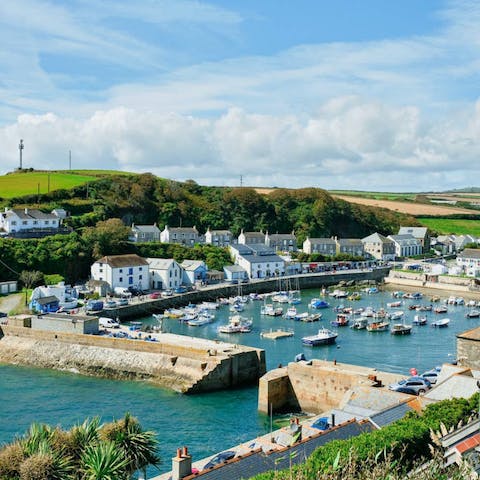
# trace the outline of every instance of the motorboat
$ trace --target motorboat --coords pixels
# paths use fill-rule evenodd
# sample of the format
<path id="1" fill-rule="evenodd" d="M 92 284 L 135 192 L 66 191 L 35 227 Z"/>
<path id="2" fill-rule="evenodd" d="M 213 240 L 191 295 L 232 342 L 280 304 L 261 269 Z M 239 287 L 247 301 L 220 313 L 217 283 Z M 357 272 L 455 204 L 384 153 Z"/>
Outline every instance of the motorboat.
<path id="1" fill-rule="evenodd" d="M 335 343 L 336 339 L 339 335 L 337 333 L 325 328 L 321 328 L 323 329 L 319 329 L 316 335 L 306 336 L 302 338 L 302 342 L 304 345 L 313 346 L 332 344 Z"/>
<path id="2" fill-rule="evenodd" d="M 438 306 L 433 309 L 433 312 L 437 314 L 446 313 L 448 311 L 447 307 L 443 306 Z"/>
<path id="3" fill-rule="evenodd" d="M 413 325 L 408 325 L 401 323 L 397 323 L 392 326 L 390 331 L 392 335 L 404 335 L 411 334 L 412 326 Z"/>
<path id="4" fill-rule="evenodd" d="M 202 326 L 207 324 L 212 323 L 213 319 L 211 317 L 207 316 L 200 315 L 198 318 L 187 321 L 187 324 L 190 326 Z"/>
<path id="5" fill-rule="evenodd" d="M 401 307 L 402 303 L 401 301 L 396 301 L 394 302 L 390 302 L 386 304 L 388 308 L 396 308 Z"/>
<path id="6" fill-rule="evenodd" d="M 480 310 L 472 309 L 466 315 L 467 318 L 479 318 L 480 316 Z"/>
<path id="7" fill-rule="evenodd" d="M 368 320 L 366 317 L 362 317 L 354 320 L 352 326 L 351 324 L 351 328 L 355 330 L 359 330 L 366 329 L 366 328 L 368 324 Z"/>
<path id="8" fill-rule="evenodd" d="M 225 325 L 219 326 L 217 330 L 220 333 L 225 333 L 229 334 L 234 333 L 247 333 L 251 331 L 252 324 L 253 324 L 252 320 L 246 318 L 239 315 L 232 315 L 229 320 L 229 323 Z"/>
<path id="9" fill-rule="evenodd" d="M 377 332 L 388 331 L 389 327 L 389 322 L 381 321 L 376 321 L 378 322 L 373 322 L 367 325 L 366 329 L 370 332 Z"/>
<path id="10" fill-rule="evenodd" d="M 284 316 L 288 319 L 294 319 L 297 317 L 298 313 L 296 307 L 292 306 L 288 308 Z"/>
<path id="11" fill-rule="evenodd" d="M 412 323 L 416 325 L 426 325 L 427 323 L 427 317 L 424 315 L 417 315 L 419 314 L 415 315 L 413 320 Z"/>
<path id="12" fill-rule="evenodd" d="M 433 322 L 430 324 L 434 327 L 443 328 L 448 327 L 449 323 L 450 323 L 450 319 L 446 318 L 442 318 L 444 319 L 440 319 Z"/>
<path id="13" fill-rule="evenodd" d="M 333 321 L 331 323 L 332 326 L 341 327 L 348 326 L 349 322 L 349 318 L 344 314 L 337 314 L 336 319 Z"/>
<path id="14" fill-rule="evenodd" d="M 316 309 L 320 309 L 327 308 L 330 306 L 329 303 L 321 299 L 317 298 L 313 298 L 310 302 L 309 306 L 312 308 Z"/>
<path id="15" fill-rule="evenodd" d="M 402 311 L 395 311 L 391 313 L 390 314 L 390 319 L 392 320 L 396 320 L 400 319 L 404 316 L 404 312 Z"/>
<path id="16" fill-rule="evenodd" d="M 274 316 L 280 316 L 284 313 L 282 307 L 274 307 L 273 304 L 264 304 L 266 305 L 262 306 L 260 311 L 261 315 Z"/>
<path id="17" fill-rule="evenodd" d="M 308 316 L 303 316 L 300 318 L 298 319 L 304 322 L 313 322 L 318 321 L 322 318 L 322 314 L 320 313 L 313 313 L 311 314 L 306 315 Z"/>
<path id="18" fill-rule="evenodd" d="M 329 293 L 329 297 L 330 296 L 337 299 L 343 298 L 347 298 L 349 294 L 348 293 L 347 291 L 343 290 L 335 289 L 333 292 Z"/>

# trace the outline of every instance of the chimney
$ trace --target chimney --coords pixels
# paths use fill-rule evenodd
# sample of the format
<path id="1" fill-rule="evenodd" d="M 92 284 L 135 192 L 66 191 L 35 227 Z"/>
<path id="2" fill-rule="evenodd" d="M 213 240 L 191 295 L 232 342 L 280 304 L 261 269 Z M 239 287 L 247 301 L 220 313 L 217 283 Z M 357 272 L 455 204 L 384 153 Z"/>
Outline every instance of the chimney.
<path id="1" fill-rule="evenodd" d="M 188 449 L 185 445 L 183 448 L 178 448 L 176 457 L 172 457 L 172 480 L 180 480 L 192 473 L 192 457 L 188 453 Z"/>

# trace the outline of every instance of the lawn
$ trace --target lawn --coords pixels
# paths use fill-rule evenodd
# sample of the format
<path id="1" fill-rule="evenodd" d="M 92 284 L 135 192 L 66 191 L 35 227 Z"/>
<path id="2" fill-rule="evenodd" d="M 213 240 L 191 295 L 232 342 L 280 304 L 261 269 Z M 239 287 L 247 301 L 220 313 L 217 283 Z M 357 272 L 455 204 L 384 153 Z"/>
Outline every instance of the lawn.
<path id="1" fill-rule="evenodd" d="M 441 234 L 455 234 L 459 235 L 464 234 L 471 234 L 476 236 L 480 236 L 480 220 L 460 219 L 438 218 L 427 218 L 417 217 L 418 220 L 425 226 Z"/>
<path id="2" fill-rule="evenodd" d="M 69 189 L 86 183 L 93 180 L 97 180 L 99 176 L 117 174 L 122 174 L 125 172 L 120 172 L 104 170 L 78 170 L 74 171 L 39 171 L 16 173 L 0 176 L 0 198 L 9 198 L 31 194 L 44 193 L 55 190 L 62 189 Z"/>

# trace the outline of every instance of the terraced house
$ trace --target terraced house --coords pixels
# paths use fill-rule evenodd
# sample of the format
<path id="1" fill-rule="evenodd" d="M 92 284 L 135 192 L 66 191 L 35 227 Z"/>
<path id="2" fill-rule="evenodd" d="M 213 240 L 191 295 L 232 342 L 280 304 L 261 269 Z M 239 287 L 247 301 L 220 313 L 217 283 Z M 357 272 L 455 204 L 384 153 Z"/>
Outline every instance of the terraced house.
<path id="1" fill-rule="evenodd" d="M 364 247 L 365 253 L 366 253 L 379 260 L 386 261 L 395 261 L 395 246 L 394 242 L 390 239 L 378 233 L 375 233 L 362 239 Z"/>
<path id="2" fill-rule="evenodd" d="M 7 234 L 15 236 L 22 234 L 21 236 L 28 237 L 30 232 L 33 237 L 37 233 L 53 234 L 58 233 L 61 228 L 62 219 L 54 213 L 46 213 L 36 209 L 27 208 L 21 209 L 9 209 L 5 206 L 5 210 L 0 215 L 0 230 L 2 230 Z"/>
<path id="3" fill-rule="evenodd" d="M 199 243 L 199 233 L 195 226 L 191 227 L 169 227 L 167 224 L 164 229 L 160 235 L 160 241 L 163 243 L 174 243 L 183 245 L 188 246 L 192 246 L 196 243 Z"/>

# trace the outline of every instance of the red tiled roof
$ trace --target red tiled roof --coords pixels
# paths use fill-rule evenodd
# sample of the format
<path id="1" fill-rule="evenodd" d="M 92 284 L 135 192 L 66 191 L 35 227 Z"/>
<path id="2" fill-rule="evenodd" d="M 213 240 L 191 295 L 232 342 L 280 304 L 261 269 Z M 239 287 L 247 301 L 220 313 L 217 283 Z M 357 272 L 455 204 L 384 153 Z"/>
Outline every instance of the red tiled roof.
<path id="1" fill-rule="evenodd" d="M 480 445 L 480 433 L 478 433 L 456 445 L 456 450 L 461 454 L 462 454 Z"/>

